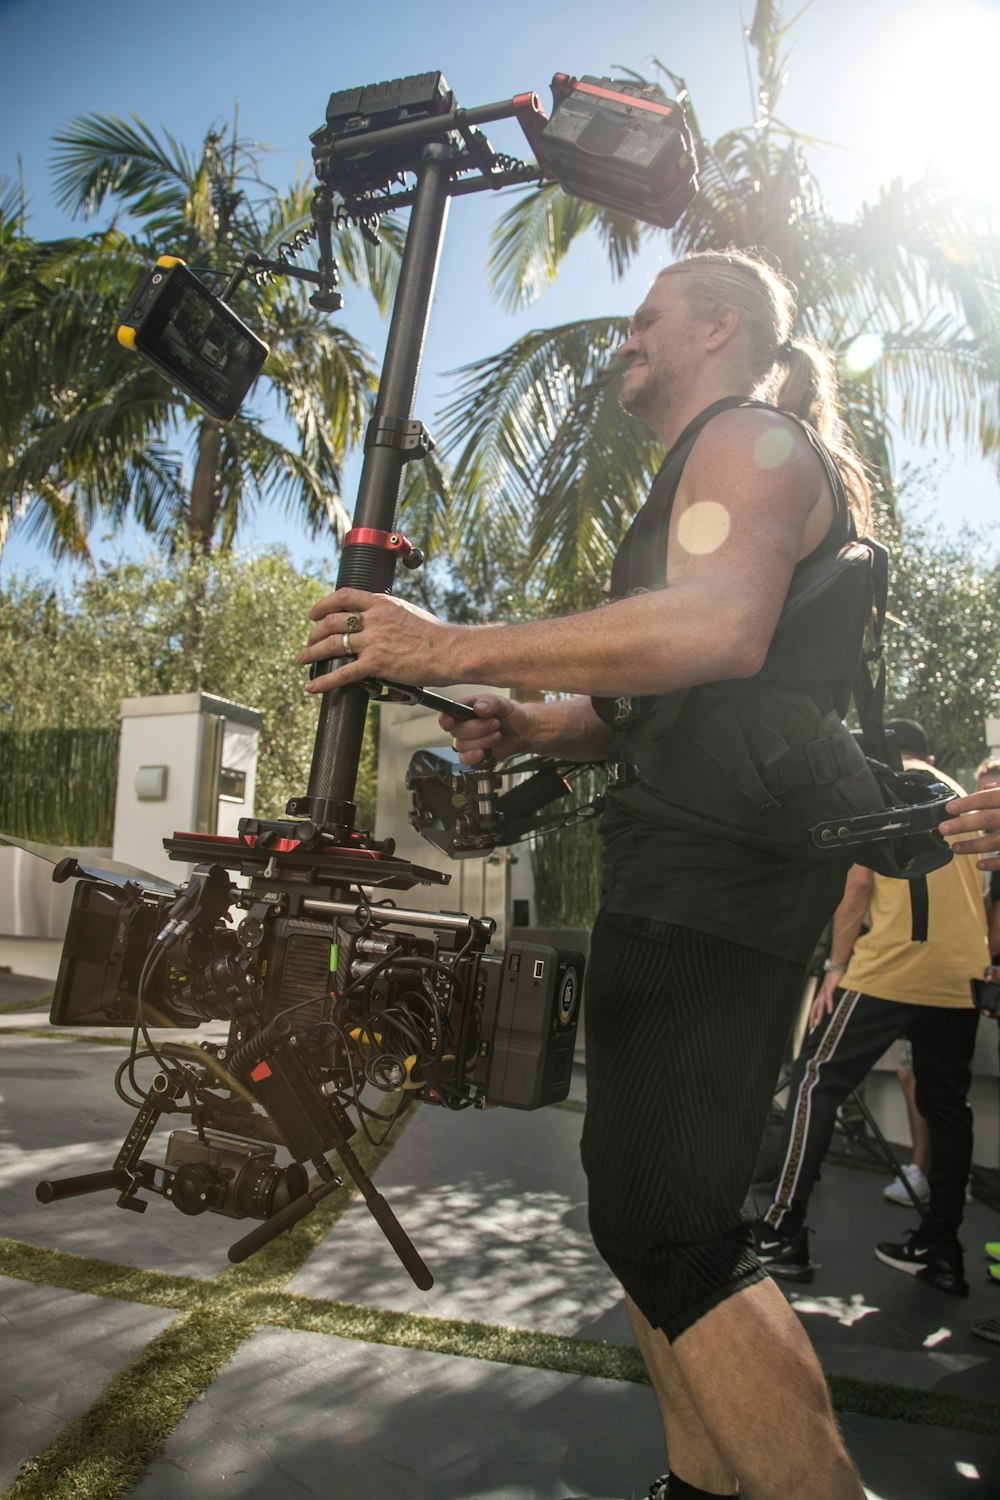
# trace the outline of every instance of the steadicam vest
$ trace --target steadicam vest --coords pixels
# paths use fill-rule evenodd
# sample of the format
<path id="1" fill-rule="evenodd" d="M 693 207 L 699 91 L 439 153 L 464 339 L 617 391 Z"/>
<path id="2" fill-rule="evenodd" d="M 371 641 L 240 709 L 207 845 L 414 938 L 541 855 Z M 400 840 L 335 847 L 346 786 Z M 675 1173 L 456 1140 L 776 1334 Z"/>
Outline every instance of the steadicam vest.
<path id="1" fill-rule="evenodd" d="M 884 682 L 881 641 L 888 572 L 887 554 L 876 542 L 857 540 L 843 482 L 831 456 L 810 427 L 797 422 L 824 467 L 837 510 L 827 537 L 795 570 L 764 666 L 753 678 L 709 684 L 658 696 L 593 700 L 596 712 L 617 731 L 618 743 L 612 763 L 609 796 L 628 786 L 628 805 L 650 819 L 736 841 L 778 856 L 802 860 L 834 858 L 868 865 L 884 874 L 912 878 L 949 861 L 948 846 L 933 829 L 939 816 L 930 809 L 924 818 L 912 804 L 932 804 L 945 791 L 924 773 L 904 772 L 886 737 L 882 721 Z M 614 562 L 611 599 L 665 587 L 670 516 L 684 464 L 701 429 L 720 412 L 742 406 L 773 408 L 742 398 L 727 398 L 707 408 L 684 431 L 668 455 Z M 869 815 L 876 821 L 897 805 L 906 808 L 910 823 L 892 838 L 852 839 L 846 821 Z M 862 729 L 856 737 L 844 723 L 853 697 Z M 824 824 L 824 839 L 813 835 Z"/>

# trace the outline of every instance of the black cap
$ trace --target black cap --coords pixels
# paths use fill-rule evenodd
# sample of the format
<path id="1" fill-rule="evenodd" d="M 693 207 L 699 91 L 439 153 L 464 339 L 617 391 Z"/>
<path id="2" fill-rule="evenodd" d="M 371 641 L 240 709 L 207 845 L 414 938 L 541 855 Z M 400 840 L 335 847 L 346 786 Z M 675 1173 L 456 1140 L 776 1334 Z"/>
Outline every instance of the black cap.
<path id="1" fill-rule="evenodd" d="M 925 760 L 929 758 L 930 748 L 926 732 L 918 722 L 910 719 L 892 719 L 885 722 L 885 729 L 894 734 L 897 746 L 901 753 Z"/>

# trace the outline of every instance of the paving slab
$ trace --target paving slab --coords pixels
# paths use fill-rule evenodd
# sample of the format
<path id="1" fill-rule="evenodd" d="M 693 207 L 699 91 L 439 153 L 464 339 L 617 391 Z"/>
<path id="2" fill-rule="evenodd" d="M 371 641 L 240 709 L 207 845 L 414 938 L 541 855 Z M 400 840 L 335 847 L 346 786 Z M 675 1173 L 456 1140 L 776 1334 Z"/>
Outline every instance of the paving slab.
<path id="1" fill-rule="evenodd" d="M 89 1408 L 108 1381 L 176 1318 L 175 1312 L 136 1306 L 101 1297 L 36 1286 L 0 1276 L 0 1316 L 3 1356 L 0 1360 L 0 1488 L 13 1482 L 22 1463 L 49 1444 L 65 1424 Z"/>
<path id="2" fill-rule="evenodd" d="M 362 1203 L 356 1202 L 288 1285 L 290 1291 L 431 1316 L 482 1321 L 588 1339 L 632 1342 L 619 1287 L 592 1245 L 587 1225 L 586 1185 L 578 1154 L 582 1115 L 556 1107 L 529 1112 L 506 1109 L 455 1112 L 420 1106 L 379 1173 L 378 1185 L 435 1278 L 435 1287 L 423 1293 L 414 1286 Z"/>
<path id="3" fill-rule="evenodd" d="M 813 1282 L 804 1286 L 775 1278 L 802 1320 L 827 1374 L 936 1391 L 943 1394 L 1000 1400 L 1000 1347 L 977 1338 L 970 1330 L 972 1318 L 1000 1314 L 1000 1288 L 987 1277 L 983 1242 L 1000 1237 L 1000 1216 L 982 1202 L 967 1204 L 961 1237 L 964 1244 L 969 1297 L 959 1297 L 939 1291 L 875 1260 L 874 1247 L 879 1240 L 902 1241 L 917 1221 L 916 1213 L 888 1203 L 882 1195 L 890 1175 L 826 1161 L 810 1202 L 810 1256 L 817 1265 Z"/>
<path id="4" fill-rule="evenodd" d="M 143 1215 L 117 1208 L 114 1189 L 41 1205 L 34 1192 L 39 1180 L 110 1169 L 136 1113 L 116 1097 L 113 1079 L 124 1054 L 120 1049 L 95 1044 L 7 1035 L 0 1039 L 0 1223 L 5 1236 L 37 1246 L 180 1275 L 212 1277 L 228 1264 L 227 1247 L 246 1230 L 246 1224 L 211 1214 L 192 1219 L 181 1214 L 168 1201 L 152 1195 Z M 163 1160 L 163 1146 L 155 1143 L 170 1128 L 164 1124 L 146 1149 L 149 1158 Z"/>
<path id="5" fill-rule="evenodd" d="M 573 1496 L 641 1497 L 663 1462 L 659 1423 L 649 1388 L 277 1330 L 261 1330 L 192 1408 L 135 1492 L 136 1500 L 239 1495 L 285 1500 L 314 1496 L 398 1500 L 434 1495 L 449 1500 L 563 1500 Z M 568 1110 L 461 1112 L 421 1108 L 378 1173 L 380 1187 L 438 1280 L 430 1294 L 417 1292 L 361 1203 L 355 1204 L 290 1284 L 289 1290 L 386 1309 L 497 1323 L 590 1339 L 630 1340 L 616 1285 L 589 1242 L 578 1146 L 581 1116 Z M 1000 1312 L 1000 1290 L 986 1278 L 980 1242 L 1000 1238 L 998 1216 L 980 1202 L 969 1205 L 964 1233 L 971 1290 L 968 1300 L 943 1295 L 873 1260 L 875 1240 L 903 1237 L 914 1217 L 881 1198 L 888 1176 L 827 1162 L 813 1202 L 814 1255 L 821 1264 L 811 1287 L 782 1287 L 796 1306 L 828 1372 L 970 1396 L 1000 1396 L 1000 1348 L 970 1335 L 971 1318 Z M 42 1206 L 33 1197 L 39 1176 L 108 1167 L 134 1115 L 112 1091 L 119 1051 L 90 1043 L 7 1036 L 0 1040 L 0 1205 L 5 1235 L 139 1267 L 210 1277 L 228 1263 L 224 1252 L 243 1226 L 210 1214 L 191 1221 L 157 1198 L 143 1217 L 118 1210 L 110 1193 Z M 881 1500 L 1000 1500 L 997 1440 L 846 1415 L 841 1424 L 872 1495 Z M 46 1393 L 60 1368 L 63 1323 L 75 1338 L 79 1303 L 108 1303 L 76 1294 L 21 1288 L 49 1335 L 20 1356 L 19 1379 Z M 173 1315 L 129 1306 L 122 1325 L 144 1331 L 113 1358 L 98 1387 Z M 15 1463 L 45 1438 L 9 1453 Z"/>
<path id="6" fill-rule="evenodd" d="M 4 1013 L 8 1007 L 20 1007 L 33 1003 L 39 1006 L 51 996 L 53 986 L 51 981 L 37 977 L 16 974 L 0 965 L 0 1020 L 4 1019 Z M 47 1006 L 43 1013 L 47 1019 L 48 1012 Z"/>
<path id="7" fill-rule="evenodd" d="M 641 1500 L 664 1462 L 660 1424 L 650 1388 L 279 1330 L 264 1330 L 242 1348 L 201 1400 L 192 1406 L 129 1500 L 224 1500 L 229 1497 L 282 1500 L 566 1500 L 570 1497 L 613 1497 L 617 1500 Z M 1000 1493 L 1000 1461 L 995 1440 L 847 1415 L 841 1423 L 872 1500 L 995 1500 Z"/>
<path id="8" fill-rule="evenodd" d="M 645 1496 L 650 1481 L 662 1468 L 662 1432 L 650 1388 L 280 1330 L 265 1330 L 243 1347 L 204 1396 L 187 1414 L 132 1495 L 134 1500 L 220 1500 L 224 1497 L 258 1497 L 262 1500 L 521 1500 L 562 1500 L 571 1496 Z"/>

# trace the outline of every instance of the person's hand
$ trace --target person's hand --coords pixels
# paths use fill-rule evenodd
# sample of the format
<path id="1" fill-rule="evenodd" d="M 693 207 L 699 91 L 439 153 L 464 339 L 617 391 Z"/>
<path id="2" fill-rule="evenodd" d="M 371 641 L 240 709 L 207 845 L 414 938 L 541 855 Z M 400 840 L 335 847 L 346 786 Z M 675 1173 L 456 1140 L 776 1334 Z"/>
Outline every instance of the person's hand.
<path id="1" fill-rule="evenodd" d="M 1000 965 L 991 962 L 990 968 L 984 970 L 984 980 L 989 984 L 996 984 L 1000 987 Z M 1000 1020 L 1000 1010 L 996 1007 L 986 1007 L 975 1002 L 981 1016 L 991 1016 L 995 1020 Z"/>
<path id="2" fill-rule="evenodd" d="M 460 760 L 465 765 L 474 766 L 482 762 L 488 752 L 497 760 L 531 749 L 530 738 L 535 725 L 531 707 L 508 698 L 490 694 L 481 694 L 461 700 L 474 708 L 476 717 L 468 720 L 457 720 L 446 714 L 439 716 L 439 726 L 452 736 L 453 748 L 460 752 Z"/>
<path id="3" fill-rule="evenodd" d="M 954 853 L 964 855 L 993 855 L 978 860 L 978 868 L 985 870 L 1000 870 L 1000 787 L 992 787 L 951 801 L 946 804 L 947 819 L 939 825 L 939 832 L 946 837 L 960 839 L 952 847 Z"/>
<path id="4" fill-rule="evenodd" d="M 404 600 L 351 588 L 340 588 L 317 603 L 308 614 L 316 622 L 298 659 L 301 666 L 333 658 L 344 664 L 306 684 L 309 692 L 317 693 L 358 684 L 366 679 L 385 680 L 423 686 L 444 686 L 461 679 L 451 664 L 455 637 L 464 628 L 446 624 L 427 611 Z"/>
<path id="5" fill-rule="evenodd" d="M 821 1025 L 825 1017 L 833 1013 L 835 994 L 843 975 L 838 972 L 828 972 L 824 976 L 821 984 L 817 990 L 810 1009 L 807 1021 L 807 1029 L 810 1034 Z"/>

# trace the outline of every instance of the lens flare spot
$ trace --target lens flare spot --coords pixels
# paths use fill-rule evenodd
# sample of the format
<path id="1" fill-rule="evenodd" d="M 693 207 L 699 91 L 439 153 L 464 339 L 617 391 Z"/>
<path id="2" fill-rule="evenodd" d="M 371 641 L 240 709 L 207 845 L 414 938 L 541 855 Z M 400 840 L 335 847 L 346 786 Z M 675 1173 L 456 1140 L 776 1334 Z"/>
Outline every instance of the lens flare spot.
<path id="1" fill-rule="evenodd" d="M 851 341 L 841 354 L 840 360 L 842 373 L 848 377 L 858 377 L 866 373 L 875 366 L 883 354 L 884 344 L 881 335 L 873 333 L 860 334 Z"/>
<path id="2" fill-rule="evenodd" d="M 714 552 L 725 542 L 730 530 L 730 515 L 725 506 L 716 501 L 699 501 L 691 505 L 681 516 L 678 522 L 677 538 L 680 544 L 689 554 L 704 555 Z"/>
<path id="3" fill-rule="evenodd" d="M 961 1477 L 972 1480 L 979 1480 L 981 1477 L 980 1473 L 975 1465 L 967 1462 L 957 1461 L 955 1464 L 956 1471 Z"/>
<path id="4" fill-rule="evenodd" d="M 793 448 L 793 439 L 791 431 L 787 427 L 777 425 L 770 428 L 759 437 L 754 445 L 753 456 L 756 465 L 760 470 L 771 471 L 778 469 L 788 460 Z"/>

